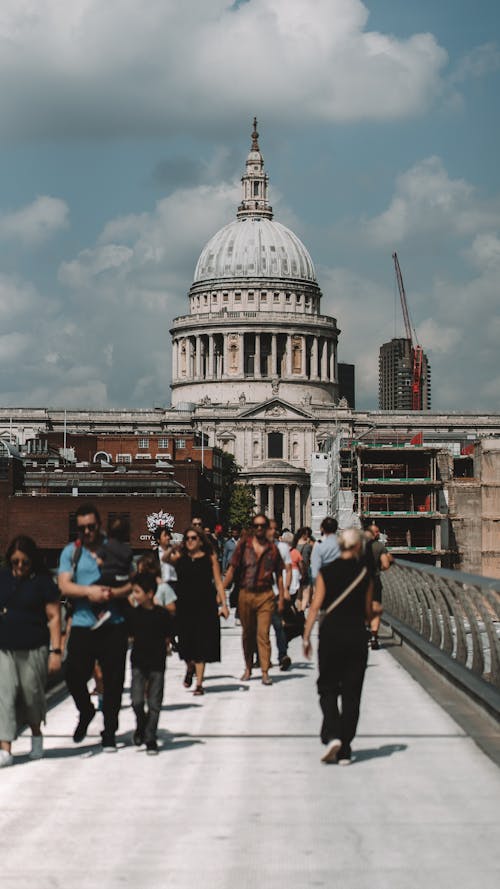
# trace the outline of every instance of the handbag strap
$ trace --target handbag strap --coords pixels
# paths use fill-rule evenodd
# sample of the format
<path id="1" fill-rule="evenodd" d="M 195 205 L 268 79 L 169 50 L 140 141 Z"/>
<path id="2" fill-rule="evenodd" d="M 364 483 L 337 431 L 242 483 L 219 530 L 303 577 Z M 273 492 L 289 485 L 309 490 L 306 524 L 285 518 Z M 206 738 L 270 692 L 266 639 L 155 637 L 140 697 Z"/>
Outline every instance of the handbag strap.
<path id="1" fill-rule="evenodd" d="M 330 613 L 344 601 L 351 592 L 356 588 L 367 573 L 367 569 L 365 565 L 359 574 L 334 602 L 325 610 L 324 615 L 325 617 Z"/>

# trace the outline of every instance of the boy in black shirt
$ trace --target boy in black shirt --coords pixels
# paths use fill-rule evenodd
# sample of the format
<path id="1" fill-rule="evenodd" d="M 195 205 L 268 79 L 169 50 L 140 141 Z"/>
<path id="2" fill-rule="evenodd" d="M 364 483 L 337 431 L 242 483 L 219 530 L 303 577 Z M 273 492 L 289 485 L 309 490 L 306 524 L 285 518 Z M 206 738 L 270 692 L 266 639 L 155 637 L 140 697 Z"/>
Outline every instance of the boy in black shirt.
<path id="1" fill-rule="evenodd" d="M 131 656 L 132 674 L 131 697 L 132 705 L 137 721 L 137 727 L 133 737 L 135 745 L 140 746 L 145 742 L 147 753 L 153 755 L 158 753 L 158 748 L 156 734 L 163 697 L 167 638 L 171 632 L 171 618 L 167 610 L 154 604 L 154 596 L 156 592 L 156 577 L 151 574 L 137 574 L 133 582 L 133 595 L 138 607 L 130 609 L 128 616 L 129 634 L 134 638 Z M 147 690 L 148 711 L 145 712 L 146 686 Z"/>

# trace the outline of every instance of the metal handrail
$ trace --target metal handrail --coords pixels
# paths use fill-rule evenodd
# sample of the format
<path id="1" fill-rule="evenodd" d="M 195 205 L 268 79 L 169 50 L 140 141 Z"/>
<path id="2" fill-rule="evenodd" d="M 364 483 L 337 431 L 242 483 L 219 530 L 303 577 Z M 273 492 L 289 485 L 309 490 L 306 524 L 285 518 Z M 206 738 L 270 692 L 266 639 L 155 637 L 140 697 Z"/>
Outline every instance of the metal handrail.
<path id="1" fill-rule="evenodd" d="M 482 698 L 484 691 L 490 707 L 496 710 L 500 701 L 500 580 L 400 560 L 396 560 L 394 565 L 382 574 L 384 610 L 385 617 L 398 635 L 406 636 L 427 657 L 475 696 Z"/>

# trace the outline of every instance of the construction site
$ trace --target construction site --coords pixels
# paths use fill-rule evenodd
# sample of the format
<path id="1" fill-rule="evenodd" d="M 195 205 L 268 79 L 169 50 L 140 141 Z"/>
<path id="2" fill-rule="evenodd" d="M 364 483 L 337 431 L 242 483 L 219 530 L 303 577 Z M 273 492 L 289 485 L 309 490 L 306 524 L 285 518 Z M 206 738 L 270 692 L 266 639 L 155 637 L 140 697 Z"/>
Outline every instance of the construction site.
<path id="1" fill-rule="evenodd" d="M 379 354 L 379 407 L 383 410 L 426 411 L 431 409 L 431 368 L 427 357 L 418 341 L 417 335 L 411 320 L 402 274 L 397 254 L 393 253 L 396 283 L 401 305 L 405 331 L 405 337 L 396 337 L 381 346 Z"/>

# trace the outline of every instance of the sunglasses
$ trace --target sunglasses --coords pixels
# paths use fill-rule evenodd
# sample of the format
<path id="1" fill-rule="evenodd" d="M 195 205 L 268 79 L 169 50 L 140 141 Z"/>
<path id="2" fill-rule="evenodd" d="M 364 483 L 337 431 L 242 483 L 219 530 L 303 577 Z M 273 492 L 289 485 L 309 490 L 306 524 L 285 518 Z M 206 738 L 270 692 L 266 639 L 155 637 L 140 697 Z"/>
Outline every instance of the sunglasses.
<path id="1" fill-rule="evenodd" d="M 81 524 L 77 525 L 78 531 L 80 533 L 85 533 L 85 531 L 87 531 L 91 532 L 95 531 L 97 527 L 97 523 L 91 523 L 87 524 Z"/>
<path id="2" fill-rule="evenodd" d="M 256 529 L 259 528 L 265 528 L 267 527 L 266 523 L 253 523 L 252 527 Z"/>
<path id="3" fill-rule="evenodd" d="M 200 539 L 197 535 L 191 534 L 192 535 L 188 535 L 184 538 L 185 540 L 186 541 L 196 541 Z"/>
<path id="4" fill-rule="evenodd" d="M 10 560 L 12 565 L 16 565 L 27 566 L 30 564 L 31 560 L 29 559 L 24 559 L 14 558 Z"/>

